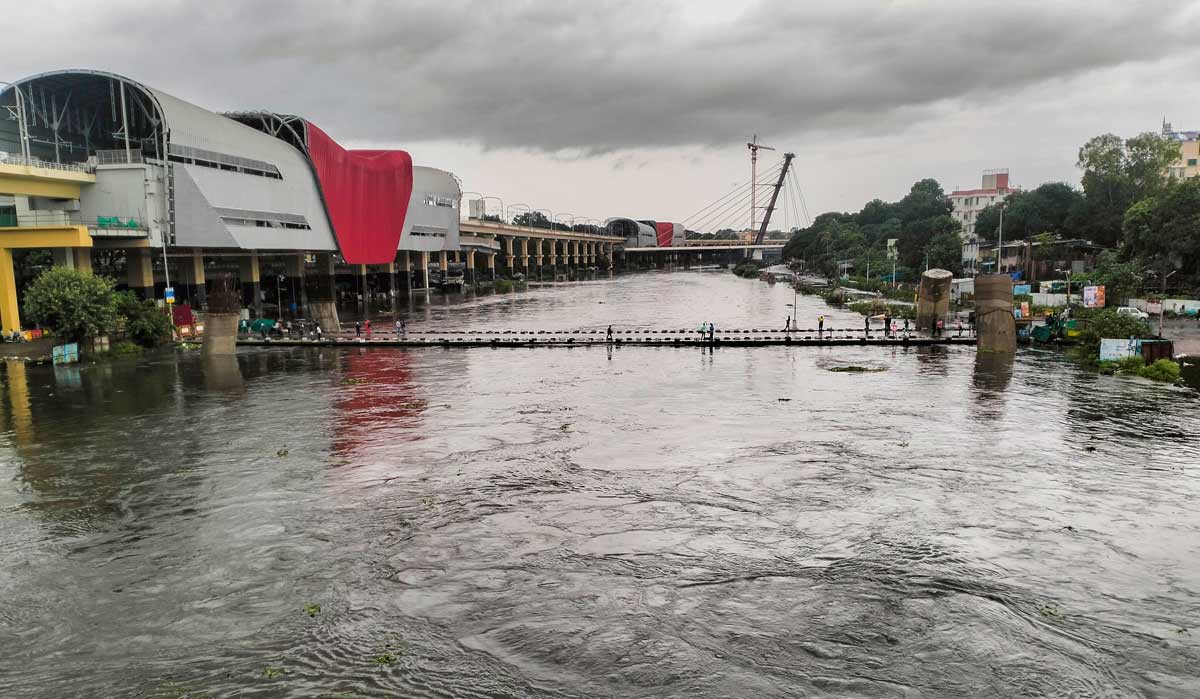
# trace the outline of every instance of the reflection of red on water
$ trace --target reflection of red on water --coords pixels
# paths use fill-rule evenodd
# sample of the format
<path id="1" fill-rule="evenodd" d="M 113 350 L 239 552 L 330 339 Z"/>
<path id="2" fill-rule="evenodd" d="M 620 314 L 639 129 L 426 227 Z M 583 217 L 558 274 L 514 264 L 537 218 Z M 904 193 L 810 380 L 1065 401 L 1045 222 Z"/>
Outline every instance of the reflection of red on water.
<path id="1" fill-rule="evenodd" d="M 412 356 L 408 353 L 377 349 L 362 349 L 346 355 L 345 370 L 336 389 L 334 404 L 339 412 L 335 424 L 333 452 L 343 454 L 368 448 L 377 443 L 391 443 L 418 439 L 419 435 L 415 428 L 421 424 L 421 416 L 427 405 L 426 400 L 417 394 L 410 365 Z"/>

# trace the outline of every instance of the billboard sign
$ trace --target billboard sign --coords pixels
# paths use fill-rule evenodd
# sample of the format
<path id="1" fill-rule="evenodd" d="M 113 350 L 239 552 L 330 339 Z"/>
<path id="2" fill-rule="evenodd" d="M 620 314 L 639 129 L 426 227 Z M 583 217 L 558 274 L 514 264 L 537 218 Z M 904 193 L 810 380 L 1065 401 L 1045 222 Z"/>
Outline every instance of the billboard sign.
<path id="1" fill-rule="evenodd" d="M 1101 308 L 1105 306 L 1105 286 L 1085 286 L 1083 290 L 1083 298 L 1084 306 L 1088 308 Z"/>
<path id="2" fill-rule="evenodd" d="M 1019 284 L 1013 286 L 1013 292 L 1014 296 L 1029 295 L 1032 293 L 1030 284 Z"/>
<path id="3" fill-rule="evenodd" d="M 1100 361 L 1118 361 L 1124 358 L 1134 356 L 1139 356 L 1141 352 L 1141 340 L 1132 338 L 1126 339 L 1112 339 L 1106 338 L 1101 340 L 1100 353 L 1099 357 Z"/>

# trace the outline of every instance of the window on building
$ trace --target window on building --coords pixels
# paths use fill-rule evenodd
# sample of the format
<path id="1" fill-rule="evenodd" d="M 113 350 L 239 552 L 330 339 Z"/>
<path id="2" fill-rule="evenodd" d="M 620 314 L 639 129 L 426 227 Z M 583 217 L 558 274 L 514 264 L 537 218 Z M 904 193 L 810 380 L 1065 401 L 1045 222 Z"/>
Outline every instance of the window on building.
<path id="1" fill-rule="evenodd" d="M 1189 166 L 1193 167 L 1197 165 L 1197 160 L 1196 158 L 1192 158 L 1187 160 L 1187 166 Z"/>

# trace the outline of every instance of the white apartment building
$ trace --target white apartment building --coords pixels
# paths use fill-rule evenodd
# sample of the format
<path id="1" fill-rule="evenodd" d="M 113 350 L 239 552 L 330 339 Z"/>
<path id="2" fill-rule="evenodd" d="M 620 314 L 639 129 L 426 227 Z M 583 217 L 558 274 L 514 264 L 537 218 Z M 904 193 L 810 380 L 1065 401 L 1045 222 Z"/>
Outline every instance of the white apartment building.
<path id="1" fill-rule="evenodd" d="M 965 274 L 975 274 L 979 269 L 979 246 L 975 228 L 978 216 L 986 207 L 1004 201 L 1011 192 L 1017 190 L 1009 185 L 1009 173 L 1007 169 L 984 170 L 980 189 L 955 190 L 948 196 L 953 206 L 952 217 L 961 224 L 962 252 L 962 265 Z"/>

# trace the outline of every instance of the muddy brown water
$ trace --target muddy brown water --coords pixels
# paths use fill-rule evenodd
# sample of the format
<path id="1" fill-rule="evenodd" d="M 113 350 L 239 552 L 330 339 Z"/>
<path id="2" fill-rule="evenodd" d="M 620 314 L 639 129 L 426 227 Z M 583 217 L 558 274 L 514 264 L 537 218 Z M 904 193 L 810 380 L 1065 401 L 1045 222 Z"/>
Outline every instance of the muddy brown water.
<path id="1" fill-rule="evenodd" d="M 0 697 L 730 697 L 1200 697 L 1200 405 L 1193 391 L 1082 371 L 1054 353 L 1022 350 L 1012 362 L 976 355 L 973 348 L 594 349 L 251 349 L 221 364 L 182 354 L 66 369 L 8 363 L 0 399 Z M 414 305 L 409 327 L 553 328 L 783 326 L 791 291 L 712 272 L 638 275 L 502 296 Z M 855 328 L 859 318 L 800 296 L 801 322 L 822 313 Z M 868 374 L 827 371 L 846 363 L 886 369 Z"/>

